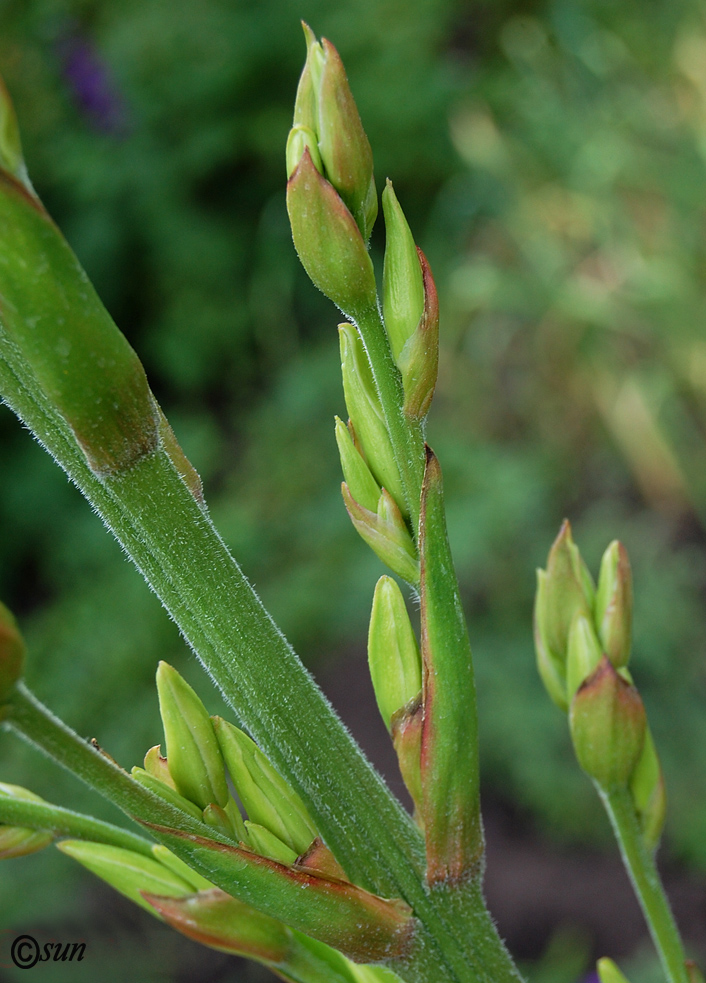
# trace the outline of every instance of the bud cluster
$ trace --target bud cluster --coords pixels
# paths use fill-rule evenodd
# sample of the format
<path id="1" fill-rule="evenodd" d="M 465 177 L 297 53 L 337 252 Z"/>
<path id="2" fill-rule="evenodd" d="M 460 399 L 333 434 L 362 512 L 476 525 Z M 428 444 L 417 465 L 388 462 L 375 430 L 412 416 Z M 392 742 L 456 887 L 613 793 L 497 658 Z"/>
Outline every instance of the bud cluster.
<path id="1" fill-rule="evenodd" d="M 603 556 L 596 586 L 571 536 L 570 524 L 565 521 L 550 551 L 546 570 L 538 570 L 534 617 L 534 635 L 539 674 L 552 700 L 568 714 L 572 740 L 580 765 L 606 793 L 617 788 L 629 788 L 645 841 L 652 848 L 658 843 L 666 812 L 663 776 L 642 702 L 627 668 L 632 644 L 632 577 L 626 549 L 617 541 L 610 543 Z"/>

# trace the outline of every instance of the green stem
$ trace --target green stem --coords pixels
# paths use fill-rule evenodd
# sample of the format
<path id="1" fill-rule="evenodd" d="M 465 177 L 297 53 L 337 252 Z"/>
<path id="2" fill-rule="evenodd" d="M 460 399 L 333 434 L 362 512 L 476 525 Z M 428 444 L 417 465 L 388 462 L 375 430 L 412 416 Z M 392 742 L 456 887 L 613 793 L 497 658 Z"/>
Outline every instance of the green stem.
<path id="1" fill-rule="evenodd" d="M 50 832 L 57 838 L 71 837 L 111 845 L 152 857 L 152 844 L 142 837 L 109 823 L 52 804 L 0 795 L 0 823 L 2 824 Z"/>
<path id="2" fill-rule="evenodd" d="M 362 340 L 367 352 L 396 461 L 398 466 L 413 529 L 416 535 L 419 521 L 421 490 L 425 461 L 423 429 L 421 423 L 408 419 L 402 409 L 404 400 L 401 377 L 394 360 L 379 311 L 375 308 L 359 316 L 356 321 Z"/>
<path id="3" fill-rule="evenodd" d="M 683 945 L 659 876 L 653 855 L 645 845 L 630 794 L 626 788 L 606 793 L 599 788 L 599 793 L 609 816 L 619 845 L 622 858 L 646 919 L 651 935 L 660 957 L 665 974 L 669 983 L 688 983 Z"/>

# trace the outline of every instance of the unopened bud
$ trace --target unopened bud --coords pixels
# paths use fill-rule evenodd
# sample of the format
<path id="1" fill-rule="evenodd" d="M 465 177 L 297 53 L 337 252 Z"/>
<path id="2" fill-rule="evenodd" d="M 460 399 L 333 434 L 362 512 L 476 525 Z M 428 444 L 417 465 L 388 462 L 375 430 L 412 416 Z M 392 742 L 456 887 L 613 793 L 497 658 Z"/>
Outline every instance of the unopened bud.
<path id="1" fill-rule="evenodd" d="M 631 646 L 632 624 L 632 583 L 631 570 L 627 552 L 621 543 L 614 541 L 607 548 L 602 559 L 595 601 L 595 622 L 603 649 L 614 666 L 620 669 L 628 664 Z"/>
<path id="2" fill-rule="evenodd" d="M 246 820 L 245 826 L 249 843 L 253 850 L 260 855 L 286 865 L 292 865 L 297 859 L 298 854 L 273 833 L 263 826 Z"/>
<path id="3" fill-rule="evenodd" d="M 161 779 L 136 766 L 131 769 L 131 776 L 142 785 L 168 803 L 200 821 L 202 820 L 202 811 L 198 806 L 178 792 L 173 786 L 165 784 Z"/>
<path id="4" fill-rule="evenodd" d="M 577 758 L 582 768 L 598 785 L 602 790 L 609 791 L 627 786 L 639 760 L 644 745 L 646 729 L 645 710 L 637 690 L 618 673 L 604 655 L 597 669 L 581 686 L 572 701 L 569 717 L 570 729 Z"/>
<path id="5" fill-rule="evenodd" d="M 414 804 L 414 817 L 419 826 L 423 825 L 423 794 L 421 774 L 421 759 L 423 716 L 423 707 L 421 694 L 400 709 L 393 715 L 391 725 L 392 738 L 398 761 L 401 776 Z"/>
<path id="6" fill-rule="evenodd" d="M 361 537 L 384 563 L 396 574 L 415 587 L 419 582 L 419 562 L 416 550 L 399 508 L 385 488 L 381 492 L 377 511 L 373 512 L 360 505 L 352 496 L 345 482 L 341 486 L 345 505 L 352 522 Z"/>
<path id="7" fill-rule="evenodd" d="M 215 732 L 238 795 L 248 815 L 250 821 L 263 826 L 285 843 L 298 855 L 305 852 L 317 834 L 316 828 L 302 800 L 277 772 L 257 745 L 241 730 L 219 717 L 213 719 Z"/>
<path id="8" fill-rule="evenodd" d="M 598 976 L 601 983 L 630 983 L 614 962 L 608 958 L 603 958 L 598 961 L 597 966 Z"/>
<path id="9" fill-rule="evenodd" d="M 591 620 L 582 613 L 577 613 L 572 622 L 568 638 L 566 670 L 567 674 L 566 687 L 566 698 L 569 704 L 582 683 L 596 670 L 603 654 Z"/>
<path id="10" fill-rule="evenodd" d="M 395 360 L 399 359 L 400 353 L 417 328 L 424 312 L 424 286 L 417 249 L 406 219 L 395 194 L 392 183 L 388 180 L 382 194 L 382 200 L 386 232 L 386 239 L 383 276 L 383 313 L 385 326 Z"/>
<path id="11" fill-rule="evenodd" d="M 199 873 L 191 868 L 164 845 L 155 843 L 151 848 L 155 860 L 191 885 L 194 891 L 212 890 L 214 885 Z"/>
<path id="12" fill-rule="evenodd" d="M 27 828 L 0 825 L 0 861 L 29 855 L 39 851 L 51 844 L 54 838 L 51 833 Z"/>
<path id="13" fill-rule="evenodd" d="M 315 132 L 308 127 L 299 125 L 293 127 L 289 134 L 286 147 L 286 157 L 287 179 L 292 176 L 303 156 L 305 151 L 308 151 L 313 165 L 319 173 L 323 174 L 323 166 L 320 156 Z"/>
<path id="14" fill-rule="evenodd" d="M 419 695 L 422 686 L 421 659 L 417 643 L 402 594 L 396 582 L 390 576 L 383 576 L 378 580 L 374 595 L 368 637 L 368 657 L 371 676 L 378 707 L 386 727 L 390 730 L 393 714 Z"/>
<path id="15" fill-rule="evenodd" d="M 166 866 L 151 858 L 123 848 L 79 840 L 65 840 L 56 844 L 57 848 L 80 863 L 124 896 L 154 914 L 156 910 L 143 898 L 143 893 L 172 897 L 184 897 L 193 893 L 192 885 Z"/>
<path id="16" fill-rule="evenodd" d="M 377 198 L 373 175 L 372 152 L 350 89 L 343 64 L 334 46 L 324 38 L 320 44 L 308 26 L 303 24 L 307 45 L 307 58 L 298 89 L 294 114 L 294 129 L 306 129 L 314 136 L 320 157 L 322 174 L 338 193 L 357 223 L 364 239 L 368 240 L 377 212 Z M 288 172 L 296 166 L 295 148 L 288 145 Z"/>
<path id="17" fill-rule="evenodd" d="M 430 267 L 422 251 L 417 249 L 424 285 L 424 308 L 422 317 L 416 329 L 407 341 L 398 358 L 398 363 L 402 376 L 404 395 L 404 413 L 412 419 L 422 419 L 428 412 L 434 393 L 438 372 L 439 328 L 439 308 L 437 291 Z"/>
<path id="18" fill-rule="evenodd" d="M 348 428 L 336 415 L 335 420 L 335 435 L 340 457 L 344 478 L 355 500 L 359 502 L 362 506 L 372 511 L 376 511 L 380 493 L 380 488 L 369 469 L 361 453 L 355 445 Z"/>
<path id="19" fill-rule="evenodd" d="M 203 809 L 212 802 L 225 807 L 229 797 L 223 760 L 210 717 L 198 696 L 174 668 L 161 661 L 157 673 L 157 682 L 160 710 L 164 728 L 169 770 L 178 791 L 185 797 Z"/>
<path id="20" fill-rule="evenodd" d="M 630 792 L 640 824 L 644 841 L 649 850 L 655 850 L 660 840 L 666 814 L 666 791 L 663 773 L 649 725 L 646 729 L 643 749 L 630 780 Z"/>
<path id="21" fill-rule="evenodd" d="M 534 632 L 538 669 L 551 698 L 563 709 L 567 710 L 566 683 L 566 666 L 569 632 L 575 616 L 581 614 L 588 618 L 592 616 L 594 589 L 590 575 L 571 536 L 570 522 L 565 521 L 550 551 L 546 571 L 539 570 L 534 612 Z"/>
<path id="22" fill-rule="evenodd" d="M 334 188 L 318 171 L 307 148 L 288 181 L 287 190 L 287 205 L 295 248 L 306 271 L 313 283 L 347 315 L 354 319 L 376 308 L 377 298 L 374 270 L 363 237 L 352 215 Z"/>
<path id="23" fill-rule="evenodd" d="M 385 488 L 394 499 L 402 511 L 406 513 L 405 499 L 398 467 L 386 426 L 380 402 L 365 349 L 355 327 L 351 324 L 346 323 L 339 326 L 340 353 L 345 403 L 370 470 L 379 485 Z"/>
<path id="24" fill-rule="evenodd" d="M 156 779 L 174 789 L 176 789 L 173 779 L 169 771 L 167 758 L 161 755 L 161 745 L 156 745 L 148 750 L 144 759 L 144 770 Z"/>
<path id="25" fill-rule="evenodd" d="M 10 611 L 0 601 L 0 705 L 9 697 L 15 685 L 21 678 L 23 673 L 26 649 L 25 644 L 14 617 Z"/>

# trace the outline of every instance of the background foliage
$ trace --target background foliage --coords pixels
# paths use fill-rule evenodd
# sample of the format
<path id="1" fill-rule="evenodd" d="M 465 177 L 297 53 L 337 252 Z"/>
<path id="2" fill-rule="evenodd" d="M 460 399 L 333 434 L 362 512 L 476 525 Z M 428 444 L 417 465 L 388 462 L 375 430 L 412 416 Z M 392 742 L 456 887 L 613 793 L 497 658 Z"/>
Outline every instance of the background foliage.
<path id="1" fill-rule="evenodd" d="M 17 105 L 32 179 L 117 321 L 139 353 L 158 397 L 203 479 L 215 522 L 277 620 L 310 666 L 351 651 L 362 653 L 376 564 L 351 528 L 340 500 L 332 417 L 342 411 L 334 309 L 312 290 L 293 253 L 284 206 L 283 150 L 304 49 L 297 21 L 302 16 L 340 49 L 373 147 L 379 186 L 388 174 L 436 274 L 442 306 L 442 372 L 428 430 L 445 470 L 451 537 L 462 580 L 477 665 L 485 786 L 546 832 L 570 840 L 607 841 L 607 829 L 591 787 L 576 770 L 563 719 L 539 688 L 530 633 L 534 577 L 565 514 L 594 571 L 604 545 L 619 536 L 631 553 L 637 590 L 634 668 L 663 757 L 671 803 L 665 852 L 703 872 L 706 868 L 706 536 L 706 195 L 706 7 L 697 0 L 525 0 L 421 0 L 410 7 L 396 0 L 236 2 L 232 0 L 6 0 L 0 7 L 0 66 Z M 29 684 L 80 732 L 95 736 L 124 765 L 136 763 L 160 735 L 152 675 L 159 657 L 173 662 L 195 683 L 201 675 L 157 603 L 53 463 L 4 410 L 0 416 L 0 595 L 19 613 L 31 646 Z M 62 858 L 47 853 L 2 867 L 0 926 L 85 922 L 96 891 Z M 70 780 L 8 738 L 0 743 L 0 775 L 60 802 L 111 816 Z M 115 979 L 128 979 L 130 959 L 138 959 L 142 973 L 175 974 L 164 933 L 134 917 L 162 955 L 147 965 L 126 941 Z M 115 938 L 127 916 L 120 905 L 101 916 Z M 258 979 L 257 970 L 238 967 L 228 979 Z M 383 240 L 378 228 L 371 247 L 379 262 Z"/>

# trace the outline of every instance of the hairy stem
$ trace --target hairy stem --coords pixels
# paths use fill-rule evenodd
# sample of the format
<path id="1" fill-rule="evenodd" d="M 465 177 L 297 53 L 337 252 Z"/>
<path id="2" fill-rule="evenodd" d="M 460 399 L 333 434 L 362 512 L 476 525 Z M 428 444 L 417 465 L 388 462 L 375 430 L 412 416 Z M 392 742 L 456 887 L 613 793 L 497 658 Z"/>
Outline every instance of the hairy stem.
<path id="1" fill-rule="evenodd" d="M 669 983 L 688 983 L 688 978 L 682 942 L 660 879 L 653 855 L 645 845 L 629 792 L 625 788 L 609 793 L 598 790 L 609 817 L 619 845 L 623 861 L 644 914 L 666 976 Z"/>

